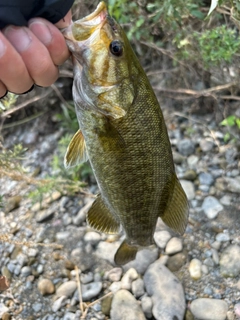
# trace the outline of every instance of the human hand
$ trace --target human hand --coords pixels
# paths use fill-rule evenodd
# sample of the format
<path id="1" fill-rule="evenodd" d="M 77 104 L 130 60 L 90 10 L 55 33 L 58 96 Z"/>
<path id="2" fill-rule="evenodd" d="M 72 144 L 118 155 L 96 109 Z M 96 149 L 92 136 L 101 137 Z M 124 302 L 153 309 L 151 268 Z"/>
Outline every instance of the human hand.
<path id="1" fill-rule="evenodd" d="M 54 25 L 50 22 L 42 18 L 34 18 L 28 21 L 28 27 L 18 27 L 10 25 L 0 31 L 0 98 L 4 96 L 9 91 L 18 94 L 29 91 L 34 84 L 45 87 L 49 86 L 57 80 L 58 76 L 58 65 L 60 65 L 68 58 L 70 54 L 63 36 L 58 28 L 63 28 L 68 26 L 71 21 L 71 11 L 60 21 Z"/>

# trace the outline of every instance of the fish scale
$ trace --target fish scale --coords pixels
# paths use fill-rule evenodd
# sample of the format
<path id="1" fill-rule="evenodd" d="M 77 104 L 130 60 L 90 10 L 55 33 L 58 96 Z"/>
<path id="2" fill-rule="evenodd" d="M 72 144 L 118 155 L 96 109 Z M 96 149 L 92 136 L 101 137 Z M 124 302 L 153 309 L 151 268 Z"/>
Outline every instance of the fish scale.
<path id="1" fill-rule="evenodd" d="M 67 167 L 74 165 L 88 158 L 91 165 L 99 187 L 100 192 L 86 216 L 90 226 L 99 231 L 109 233 L 118 233 L 120 228 L 125 232 L 125 239 L 120 246 L 115 255 L 115 263 L 119 265 L 124 264 L 135 258 L 138 249 L 154 244 L 153 238 L 158 218 L 161 217 L 164 222 L 177 233 L 182 234 L 185 229 L 188 218 L 188 202 L 185 194 L 176 176 L 170 142 L 161 109 L 147 77 L 132 49 L 123 29 L 108 15 L 106 6 L 102 1 L 93 13 L 88 16 L 73 23 L 64 33 L 68 46 L 74 57 L 74 75 L 73 96 L 80 129 L 75 135 L 68 148 L 64 162 Z"/>

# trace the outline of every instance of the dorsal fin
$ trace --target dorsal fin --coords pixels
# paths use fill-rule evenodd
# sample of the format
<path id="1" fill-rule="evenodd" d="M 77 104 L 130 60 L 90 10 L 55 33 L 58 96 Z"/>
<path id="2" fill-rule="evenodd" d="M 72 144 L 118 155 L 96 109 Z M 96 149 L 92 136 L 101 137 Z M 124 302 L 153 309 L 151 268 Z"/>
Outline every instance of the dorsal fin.
<path id="1" fill-rule="evenodd" d="M 78 130 L 73 137 L 70 142 L 66 152 L 64 160 L 64 164 L 65 168 L 67 168 L 72 167 L 84 162 L 88 159 L 85 142 L 82 132 Z"/>
<path id="2" fill-rule="evenodd" d="M 118 233 L 120 225 L 120 224 L 114 217 L 110 211 L 106 206 L 103 201 L 100 195 L 99 194 L 89 210 L 87 214 L 87 221 L 89 225 L 89 226 L 98 231 L 110 234 L 114 234 Z"/>
<path id="3" fill-rule="evenodd" d="M 188 202 L 186 195 L 175 173 L 174 175 L 171 184 L 172 195 L 170 196 L 165 210 L 163 216 L 160 216 L 166 225 L 172 229 L 176 232 L 182 235 L 184 233 L 188 220 L 188 213 L 189 209 Z"/>

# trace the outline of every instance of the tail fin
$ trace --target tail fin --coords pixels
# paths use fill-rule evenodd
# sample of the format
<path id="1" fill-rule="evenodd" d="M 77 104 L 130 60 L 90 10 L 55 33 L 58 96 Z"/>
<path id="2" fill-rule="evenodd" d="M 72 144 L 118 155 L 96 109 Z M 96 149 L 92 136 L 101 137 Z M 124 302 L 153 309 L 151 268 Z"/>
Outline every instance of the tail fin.
<path id="1" fill-rule="evenodd" d="M 132 246 L 127 243 L 126 240 L 124 240 L 118 249 L 115 255 L 114 260 L 116 265 L 123 265 L 135 259 L 138 250 L 137 246 Z"/>

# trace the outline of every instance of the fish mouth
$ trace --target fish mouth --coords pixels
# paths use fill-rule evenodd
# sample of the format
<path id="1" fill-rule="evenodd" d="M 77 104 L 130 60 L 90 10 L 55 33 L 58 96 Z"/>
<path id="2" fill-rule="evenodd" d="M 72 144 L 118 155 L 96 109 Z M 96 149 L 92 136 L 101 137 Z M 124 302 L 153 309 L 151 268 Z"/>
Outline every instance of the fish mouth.
<path id="1" fill-rule="evenodd" d="M 105 22 L 108 15 L 106 4 L 102 1 L 98 5 L 94 12 L 93 12 L 85 17 L 71 23 L 70 26 L 62 30 L 62 32 L 66 40 L 75 41 L 83 41 L 88 39 L 98 27 L 100 29 Z"/>
<path id="2" fill-rule="evenodd" d="M 79 23 L 89 25 L 87 24 L 93 25 L 101 23 L 104 20 L 108 14 L 107 9 L 105 2 L 101 1 L 103 2 L 100 2 L 95 10 L 95 11 L 83 18 L 77 21 Z"/>

